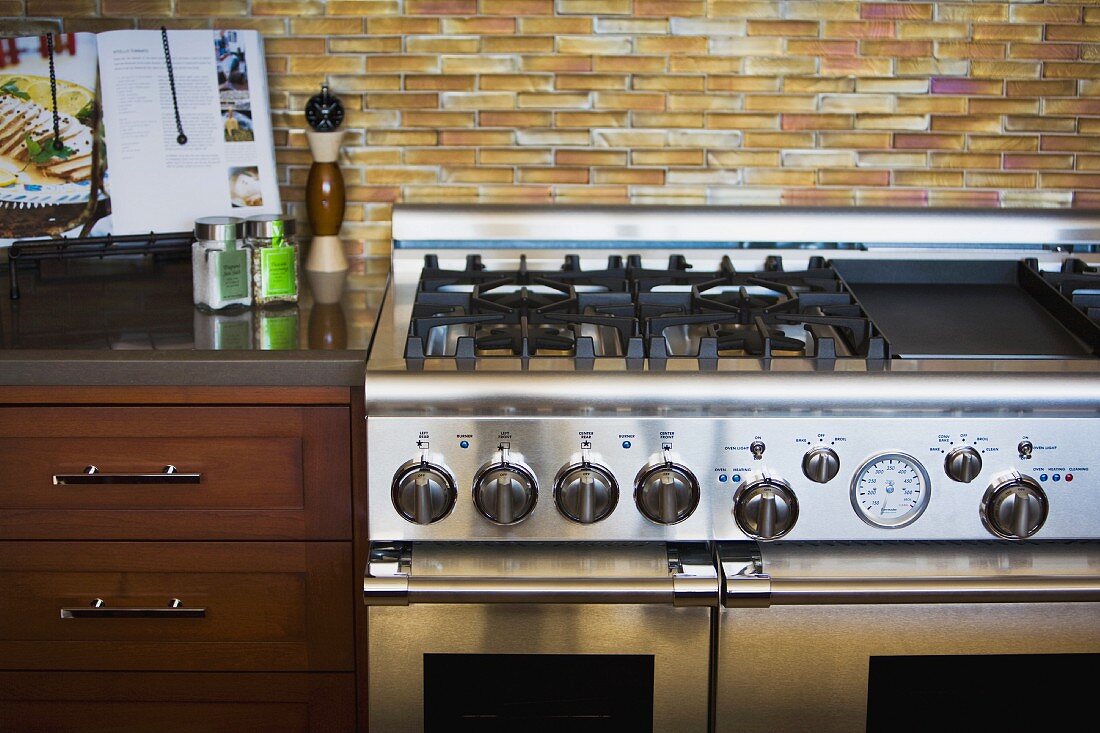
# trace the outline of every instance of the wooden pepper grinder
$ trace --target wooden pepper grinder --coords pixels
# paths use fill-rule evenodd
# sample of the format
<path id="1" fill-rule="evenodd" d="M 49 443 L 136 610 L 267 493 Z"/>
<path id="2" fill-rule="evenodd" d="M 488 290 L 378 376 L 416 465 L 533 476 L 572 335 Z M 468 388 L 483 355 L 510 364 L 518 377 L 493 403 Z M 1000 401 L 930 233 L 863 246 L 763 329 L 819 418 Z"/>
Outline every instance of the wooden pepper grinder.
<path id="1" fill-rule="evenodd" d="M 345 211 L 345 188 L 342 174 L 337 164 L 343 133 L 339 128 L 344 116 L 344 109 L 339 99 L 331 95 L 327 85 L 322 85 L 321 91 L 307 102 L 305 116 L 311 129 L 306 132 L 309 145 L 314 161 L 309 171 L 306 188 L 307 214 L 314 234 L 305 268 L 310 271 L 331 272 L 347 270 L 348 263 L 339 234 Z"/>

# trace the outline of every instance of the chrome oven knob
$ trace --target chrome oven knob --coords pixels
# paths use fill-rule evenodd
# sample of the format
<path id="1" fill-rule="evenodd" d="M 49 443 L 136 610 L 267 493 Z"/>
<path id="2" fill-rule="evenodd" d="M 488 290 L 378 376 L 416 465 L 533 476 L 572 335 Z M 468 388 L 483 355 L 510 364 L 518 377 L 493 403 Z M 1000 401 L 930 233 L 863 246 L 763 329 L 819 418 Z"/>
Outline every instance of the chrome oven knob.
<path id="1" fill-rule="evenodd" d="M 833 449 L 822 446 L 818 446 L 807 451 L 803 457 L 802 468 L 804 475 L 811 481 L 824 484 L 835 478 L 840 469 L 840 460 L 837 454 Z"/>
<path id="2" fill-rule="evenodd" d="M 946 474 L 954 481 L 964 483 L 969 483 L 977 477 L 982 467 L 982 459 L 980 453 L 971 446 L 963 446 L 954 449 L 947 453 L 944 466 Z"/>
<path id="3" fill-rule="evenodd" d="M 788 534 L 795 525 L 798 517 L 798 503 L 795 494 L 788 483 L 778 478 L 763 476 L 750 481 L 735 493 L 733 511 L 735 520 L 738 526 L 746 535 L 759 540 L 771 540 L 780 538 Z"/>
<path id="4" fill-rule="evenodd" d="M 536 504 L 538 488 L 536 478 L 527 467 L 507 459 L 488 463 L 480 469 L 474 480 L 473 497 L 475 505 L 480 513 L 492 522 L 502 525 L 512 525 L 520 522 L 529 516 Z"/>
<path id="5" fill-rule="evenodd" d="M 554 491 L 556 504 L 559 510 L 567 519 L 583 524 L 590 524 L 601 521 L 611 514 L 617 504 L 619 493 L 618 485 L 608 468 L 596 463 L 584 461 L 563 467 L 557 477 Z"/>
<path id="6" fill-rule="evenodd" d="M 981 506 L 981 518 L 985 526 L 992 534 L 1005 539 L 1025 539 L 1034 535 L 1044 524 L 1048 516 L 1049 504 L 1045 492 L 1035 480 L 1013 471 L 1000 477 L 991 484 L 984 495 Z"/>
<path id="7" fill-rule="evenodd" d="M 397 472 L 392 483 L 391 496 L 395 508 L 402 517 L 411 522 L 423 525 L 431 524 L 440 520 L 447 516 L 455 506 L 457 494 L 454 478 L 446 468 L 426 460 L 414 460 L 406 463 Z"/>
<path id="8" fill-rule="evenodd" d="M 690 469 L 666 459 L 646 466 L 638 475 L 635 484 L 635 501 L 642 514 L 649 520 L 659 524 L 671 525 L 684 521 L 693 513 L 699 504 L 700 492 L 698 481 Z"/>

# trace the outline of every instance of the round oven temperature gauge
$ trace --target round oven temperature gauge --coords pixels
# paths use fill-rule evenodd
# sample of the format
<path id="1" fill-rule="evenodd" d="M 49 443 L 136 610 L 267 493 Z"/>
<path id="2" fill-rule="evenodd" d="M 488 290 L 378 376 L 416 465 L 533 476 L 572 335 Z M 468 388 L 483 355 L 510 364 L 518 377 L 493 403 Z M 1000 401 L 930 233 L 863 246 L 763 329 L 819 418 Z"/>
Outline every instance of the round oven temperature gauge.
<path id="1" fill-rule="evenodd" d="M 915 521 L 926 509 L 930 496 L 930 483 L 928 474 L 920 463 L 913 457 L 900 453 L 885 453 L 871 457 L 857 471 L 851 485 L 851 501 L 858 515 L 870 525 L 883 528 L 898 528 L 906 526 Z"/>

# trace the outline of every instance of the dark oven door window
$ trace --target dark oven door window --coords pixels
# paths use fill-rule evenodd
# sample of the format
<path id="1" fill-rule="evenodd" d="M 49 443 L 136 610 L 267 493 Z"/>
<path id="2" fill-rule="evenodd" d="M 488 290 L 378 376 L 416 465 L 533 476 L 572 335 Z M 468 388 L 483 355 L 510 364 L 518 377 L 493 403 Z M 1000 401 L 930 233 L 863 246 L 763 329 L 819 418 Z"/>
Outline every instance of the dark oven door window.
<path id="1" fill-rule="evenodd" d="M 424 717 L 426 733 L 521 731 L 525 733 L 568 731 L 574 733 L 629 731 L 643 733 L 653 730 L 654 657 L 650 655 L 503 654 L 424 654 Z"/>
<path id="2" fill-rule="evenodd" d="M 1093 725 L 1083 721 L 1095 720 L 1097 673 L 1100 669 L 1100 654 L 1022 654 L 1018 655 L 957 655 L 875 656 L 870 658 L 869 668 L 867 733 L 896 733 L 900 731 L 991 730 L 1008 731 L 1072 731 L 1089 729 Z"/>

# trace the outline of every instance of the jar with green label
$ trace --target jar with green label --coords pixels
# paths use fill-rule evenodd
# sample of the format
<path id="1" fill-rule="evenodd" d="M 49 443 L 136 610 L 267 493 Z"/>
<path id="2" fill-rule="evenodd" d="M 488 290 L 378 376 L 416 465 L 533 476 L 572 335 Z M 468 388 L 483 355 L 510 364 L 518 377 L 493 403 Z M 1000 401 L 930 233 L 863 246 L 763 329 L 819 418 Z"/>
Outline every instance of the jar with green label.
<path id="1" fill-rule="evenodd" d="M 299 290 L 299 250 L 295 237 L 294 220 L 284 220 L 280 215 L 257 215 L 247 219 L 245 223 L 246 240 L 252 251 L 252 286 L 254 303 L 260 306 L 277 303 L 297 303 Z"/>
<path id="2" fill-rule="evenodd" d="M 194 233 L 196 241 L 192 244 L 193 300 L 197 307 L 212 310 L 219 310 L 233 306 L 249 306 L 252 302 L 251 275 L 252 251 L 243 245 L 242 236 L 244 229 L 242 220 L 232 217 L 206 217 L 195 220 Z"/>

